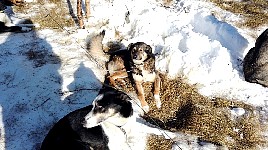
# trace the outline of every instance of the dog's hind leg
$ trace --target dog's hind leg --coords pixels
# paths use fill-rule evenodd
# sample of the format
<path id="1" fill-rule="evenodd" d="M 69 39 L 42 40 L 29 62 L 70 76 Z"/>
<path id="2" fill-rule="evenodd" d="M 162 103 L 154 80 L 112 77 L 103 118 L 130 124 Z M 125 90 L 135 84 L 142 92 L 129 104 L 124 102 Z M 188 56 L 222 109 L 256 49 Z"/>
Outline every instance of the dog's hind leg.
<path id="1" fill-rule="evenodd" d="M 157 108 L 160 108 L 161 107 L 160 92 L 161 80 L 159 74 L 158 76 L 158 72 L 157 74 L 154 82 L 154 98 L 156 105 Z"/>
<path id="2" fill-rule="evenodd" d="M 118 71 L 109 76 L 108 77 L 109 80 L 111 85 L 115 87 L 117 87 L 116 83 L 115 82 L 116 79 L 122 79 L 128 77 L 128 75 L 126 71 L 125 70 L 123 71 Z"/>
<path id="3" fill-rule="evenodd" d="M 123 78 L 117 78 L 116 81 L 120 83 L 119 84 L 123 87 L 125 84 L 126 86 L 126 83 Z"/>
<path id="4" fill-rule="evenodd" d="M 142 82 L 135 82 L 135 86 L 137 91 L 138 99 L 140 100 L 142 109 L 147 113 L 149 110 L 149 106 L 147 102 L 145 101 L 144 90 L 142 86 Z"/>

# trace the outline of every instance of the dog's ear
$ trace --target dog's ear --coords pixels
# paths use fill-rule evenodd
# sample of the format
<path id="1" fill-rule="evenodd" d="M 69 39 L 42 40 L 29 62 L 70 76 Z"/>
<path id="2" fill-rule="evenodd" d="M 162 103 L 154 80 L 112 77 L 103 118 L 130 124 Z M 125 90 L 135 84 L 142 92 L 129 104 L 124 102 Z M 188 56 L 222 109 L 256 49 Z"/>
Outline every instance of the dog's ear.
<path id="1" fill-rule="evenodd" d="M 146 48 L 145 52 L 148 54 L 146 55 L 150 55 L 151 57 L 152 53 L 152 49 L 150 45 L 147 45 Z"/>
<path id="2" fill-rule="evenodd" d="M 132 48 L 133 44 L 134 43 L 130 43 L 127 48 L 127 50 L 130 50 Z"/>
<path id="3" fill-rule="evenodd" d="M 113 87 L 109 85 L 104 83 L 98 94 L 103 94 L 110 91 L 114 91 L 113 92 L 117 90 Z"/>
<path id="4" fill-rule="evenodd" d="M 124 117 L 126 118 L 132 116 L 133 114 L 133 110 L 132 105 L 130 101 L 123 101 L 122 104 L 123 102 L 121 109 L 120 110 L 120 114 Z"/>
<path id="5" fill-rule="evenodd" d="M 126 94 L 121 91 L 118 91 L 120 94 L 119 98 L 122 100 L 127 101 L 131 101 L 132 99 Z"/>
<path id="6" fill-rule="evenodd" d="M 133 116 L 133 112 L 132 103 L 130 101 L 132 100 L 127 94 L 123 93 L 120 91 L 119 99 L 123 101 L 119 102 L 121 103 L 121 107 L 120 112 L 121 115 L 126 118 L 131 116 L 132 114 Z"/>

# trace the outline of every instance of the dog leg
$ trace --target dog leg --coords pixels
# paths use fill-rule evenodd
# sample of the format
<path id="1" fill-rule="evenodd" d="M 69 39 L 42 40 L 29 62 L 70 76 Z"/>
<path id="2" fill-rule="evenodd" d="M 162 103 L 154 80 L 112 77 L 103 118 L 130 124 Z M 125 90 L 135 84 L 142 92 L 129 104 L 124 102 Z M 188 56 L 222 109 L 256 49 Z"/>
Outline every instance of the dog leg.
<path id="1" fill-rule="evenodd" d="M 123 79 L 123 78 L 117 78 L 116 80 L 119 82 L 122 87 L 127 84 L 125 82 Z"/>
<path id="2" fill-rule="evenodd" d="M 148 111 L 149 113 L 149 106 L 147 102 L 145 101 L 144 90 L 142 86 L 142 82 L 135 82 L 136 89 L 137 91 L 138 99 L 140 100 L 142 109 L 147 113 Z"/>
<path id="3" fill-rule="evenodd" d="M 112 74 L 113 75 L 108 76 L 108 78 L 112 86 L 117 87 L 118 87 L 115 82 L 116 79 L 120 79 L 128 77 L 128 75 L 126 71 L 118 71 Z"/>
<path id="4" fill-rule="evenodd" d="M 159 74 L 158 76 L 158 72 L 157 74 L 154 82 L 154 98 L 156 105 L 157 108 L 160 108 L 161 107 L 160 92 L 160 86 L 161 80 Z"/>

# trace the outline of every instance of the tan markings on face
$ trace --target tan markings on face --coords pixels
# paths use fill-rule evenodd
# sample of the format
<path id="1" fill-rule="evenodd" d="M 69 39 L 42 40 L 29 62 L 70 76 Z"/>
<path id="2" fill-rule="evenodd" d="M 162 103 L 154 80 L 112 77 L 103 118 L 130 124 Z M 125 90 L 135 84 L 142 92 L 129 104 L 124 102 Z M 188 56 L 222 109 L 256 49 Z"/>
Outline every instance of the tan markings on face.
<path id="1" fill-rule="evenodd" d="M 138 61 L 136 60 L 143 61 L 147 58 L 147 53 L 145 52 L 146 48 L 146 47 L 142 45 L 142 46 L 137 45 L 139 46 L 134 46 L 131 53 L 132 55 L 132 59 Z"/>

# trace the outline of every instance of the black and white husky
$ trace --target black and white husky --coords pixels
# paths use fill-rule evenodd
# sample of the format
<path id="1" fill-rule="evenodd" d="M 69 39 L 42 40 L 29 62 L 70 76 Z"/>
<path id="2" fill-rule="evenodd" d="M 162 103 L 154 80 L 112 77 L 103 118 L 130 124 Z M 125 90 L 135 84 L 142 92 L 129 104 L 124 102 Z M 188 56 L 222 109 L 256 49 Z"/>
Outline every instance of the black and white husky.
<path id="1" fill-rule="evenodd" d="M 54 126 L 49 132 L 42 143 L 41 150 L 57 150 L 61 149 L 76 150 L 89 150 L 93 149 L 102 150 L 117 150 L 140 149 L 139 146 L 143 145 L 142 141 L 146 144 L 146 139 L 142 138 L 136 138 L 142 142 L 137 141 L 132 137 L 139 135 L 138 132 L 143 131 L 160 135 L 163 133 L 159 129 L 148 126 L 141 122 L 139 124 L 134 114 L 132 102 L 131 98 L 123 92 L 114 89 L 109 87 L 101 90 L 91 105 L 77 110 L 70 113 L 57 122 Z"/>

